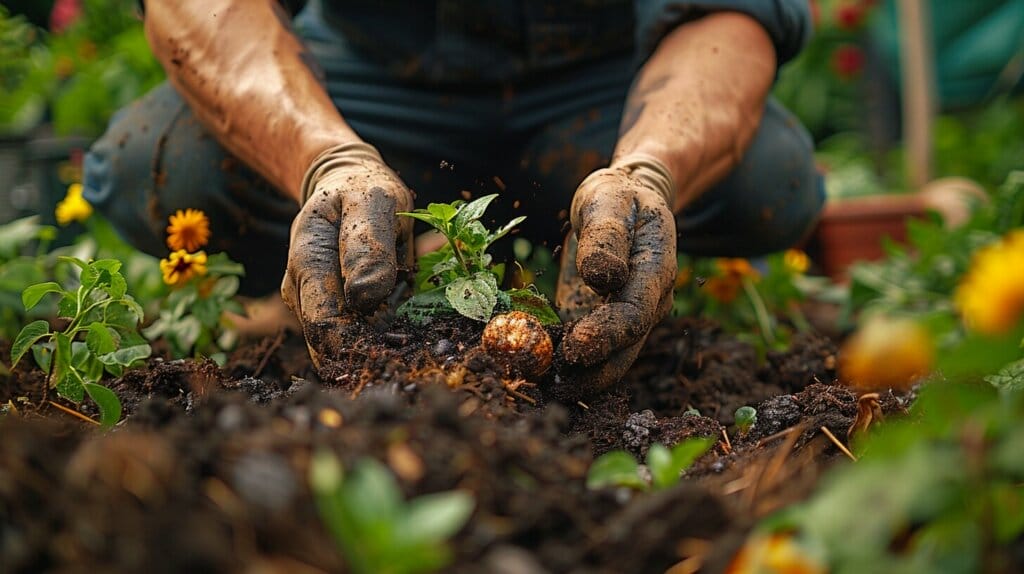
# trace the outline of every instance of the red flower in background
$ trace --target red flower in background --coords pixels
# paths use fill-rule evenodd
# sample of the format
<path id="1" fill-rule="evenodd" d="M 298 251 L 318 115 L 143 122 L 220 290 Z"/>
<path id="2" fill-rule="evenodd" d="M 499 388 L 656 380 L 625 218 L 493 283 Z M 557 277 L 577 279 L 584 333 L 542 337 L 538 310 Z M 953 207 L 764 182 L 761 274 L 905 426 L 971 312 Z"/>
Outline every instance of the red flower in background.
<path id="1" fill-rule="evenodd" d="M 866 12 L 866 7 L 860 2 L 845 2 L 840 4 L 836 10 L 835 18 L 838 28 L 845 30 L 851 30 L 859 27 L 864 23 Z"/>
<path id="2" fill-rule="evenodd" d="M 50 30 L 55 33 L 59 33 L 63 31 L 78 19 L 81 14 L 82 9 L 80 0 L 57 0 L 53 6 L 50 16 Z"/>
<path id="3" fill-rule="evenodd" d="M 839 47 L 833 52 L 831 60 L 831 65 L 834 72 L 842 79 L 850 79 L 860 74 L 863 69 L 865 61 L 865 56 L 862 50 L 857 46 L 850 44 L 844 44 Z"/>

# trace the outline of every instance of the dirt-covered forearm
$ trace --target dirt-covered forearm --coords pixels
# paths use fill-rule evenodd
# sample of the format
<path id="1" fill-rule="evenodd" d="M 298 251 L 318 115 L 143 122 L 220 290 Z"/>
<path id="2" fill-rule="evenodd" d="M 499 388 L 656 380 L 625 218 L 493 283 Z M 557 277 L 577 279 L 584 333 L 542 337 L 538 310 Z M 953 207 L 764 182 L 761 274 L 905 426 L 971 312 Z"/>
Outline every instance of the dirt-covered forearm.
<path id="1" fill-rule="evenodd" d="M 146 32 L 154 52 L 165 68 L 172 83 L 190 105 L 194 114 L 221 144 L 284 192 L 298 200 L 303 176 L 311 161 L 323 150 L 333 145 L 360 139 L 347 125 L 305 61 L 307 57 L 301 44 L 290 30 L 286 15 L 273 0 L 149 0 L 146 4 Z"/>
<path id="2" fill-rule="evenodd" d="M 665 163 L 674 178 L 677 194 L 673 210 L 678 211 L 727 174 L 737 165 L 759 125 L 765 100 L 776 72 L 776 56 L 770 36 L 755 20 L 738 12 L 712 13 L 677 28 L 664 38 L 638 74 L 627 101 L 615 154 L 616 158 L 638 153 L 651 155 Z"/>

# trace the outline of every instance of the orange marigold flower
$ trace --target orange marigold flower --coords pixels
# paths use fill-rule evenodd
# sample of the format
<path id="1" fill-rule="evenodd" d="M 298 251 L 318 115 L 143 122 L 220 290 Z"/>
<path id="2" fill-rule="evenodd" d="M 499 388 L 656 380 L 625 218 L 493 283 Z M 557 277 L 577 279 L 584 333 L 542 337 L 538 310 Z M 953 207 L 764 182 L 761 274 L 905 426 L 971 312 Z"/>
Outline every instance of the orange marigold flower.
<path id="1" fill-rule="evenodd" d="M 799 544 L 792 535 L 783 533 L 756 535 L 747 540 L 726 570 L 727 574 L 751 574 L 762 573 L 785 574 L 825 574 L 827 569 L 820 559 Z"/>
<path id="2" fill-rule="evenodd" d="M 169 285 L 174 286 L 184 284 L 192 278 L 198 276 L 204 276 L 207 272 L 207 254 L 201 250 L 195 253 L 189 253 L 182 248 L 169 254 L 168 258 L 161 260 L 159 264 L 164 282 Z"/>
<path id="3" fill-rule="evenodd" d="M 210 236 L 209 221 L 206 215 L 200 210 L 190 208 L 183 211 L 179 210 L 169 217 L 169 224 L 167 228 L 167 245 L 172 250 L 182 250 L 193 252 L 206 245 Z"/>
<path id="4" fill-rule="evenodd" d="M 968 328 L 985 334 L 996 335 L 1004 334 L 1018 324 L 1024 314 L 1024 266 L 1024 228 L 1009 233 L 1000 241 L 979 250 L 973 256 L 970 268 L 961 281 L 954 295 L 954 302 Z"/>
<path id="5" fill-rule="evenodd" d="M 55 217 L 59 225 L 65 226 L 74 221 L 84 221 L 90 217 L 93 211 L 92 206 L 83 198 L 83 186 L 77 182 L 69 186 L 65 198 L 57 203 L 55 211 Z"/>
<path id="6" fill-rule="evenodd" d="M 931 337 L 924 327 L 909 319 L 875 316 L 865 321 L 851 337 L 845 342 L 839 355 L 840 361 L 839 369 L 840 379 L 849 386 L 864 391 L 893 388 L 905 390 L 930 371 L 934 360 L 934 347 Z"/>
<path id="7" fill-rule="evenodd" d="M 807 271 L 810 263 L 809 258 L 805 252 L 795 249 L 789 249 L 784 252 L 783 261 L 786 268 L 793 273 L 801 274 Z"/>
<path id="8" fill-rule="evenodd" d="M 726 276 L 732 276 L 736 278 L 749 277 L 754 280 L 760 279 L 760 274 L 750 263 L 747 259 L 741 258 L 720 258 L 716 260 L 716 265 L 721 273 Z"/>
<path id="9" fill-rule="evenodd" d="M 720 302 L 725 303 L 729 303 L 735 300 L 739 293 L 741 286 L 741 281 L 737 276 L 712 277 L 708 279 L 704 286 L 704 288 L 711 297 Z"/>

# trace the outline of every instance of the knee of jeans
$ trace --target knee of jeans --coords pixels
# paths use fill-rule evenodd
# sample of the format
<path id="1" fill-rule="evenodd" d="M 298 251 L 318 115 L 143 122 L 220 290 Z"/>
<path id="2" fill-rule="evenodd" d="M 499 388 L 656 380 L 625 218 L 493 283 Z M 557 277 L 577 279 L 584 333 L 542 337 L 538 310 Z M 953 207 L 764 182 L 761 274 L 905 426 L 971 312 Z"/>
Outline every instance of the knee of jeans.
<path id="1" fill-rule="evenodd" d="M 742 236 L 740 251 L 753 255 L 774 252 L 794 246 L 806 237 L 816 222 L 825 201 L 823 178 L 815 166 L 812 139 L 800 123 L 788 114 L 773 110 L 772 115 L 762 127 L 741 164 L 722 184 L 728 187 L 725 211 L 731 214 L 727 217 L 733 230 Z"/>

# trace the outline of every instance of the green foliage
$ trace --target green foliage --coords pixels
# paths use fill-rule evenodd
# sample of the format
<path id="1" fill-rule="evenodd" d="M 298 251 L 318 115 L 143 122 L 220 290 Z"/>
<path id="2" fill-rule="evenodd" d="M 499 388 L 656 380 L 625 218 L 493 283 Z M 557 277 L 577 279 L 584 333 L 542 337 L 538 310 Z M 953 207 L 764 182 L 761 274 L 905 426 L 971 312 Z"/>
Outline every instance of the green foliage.
<path id="1" fill-rule="evenodd" d="M 319 452 L 311 459 L 310 482 L 322 521 L 336 540 L 350 569 L 357 574 L 412 574 L 434 572 L 443 568 L 451 561 L 451 552 L 445 542 L 463 527 L 473 512 L 474 501 L 471 495 L 462 491 L 451 491 L 421 496 L 406 502 L 395 479 L 385 466 L 373 459 L 363 459 L 357 462 L 351 472 L 346 474 L 337 458 L 329 452 Z"/>
<path id="2" fill-rule="evenodd" d="M 113 112 L 135 100 L 164 79 L 163 71 L 149 50 L 140 19 L 135 15 L 136 3 L 132 0 L 91 0 L 82 3 L 83 13 L 79 20 L 62 33 L 48 33 L 31 25 L 19 16 L 11 16 L 0 6 L 0 133 L 24 133 L 42 121 L 48 111 L 58 134 L 75 133 L 92 136 L 102 132 Z"/>
<path id="3" fill-rule="evenodd" d="M 699 258 L 680 255 L 678 265 L 681 271 L 674 293 L 673 313 L 679 315 L 707 317 L 717 322 L 727 331 L 736 335 L 740 339 L 753 345 L 761 351 L 787 349 L 794 332 L 807 331 L 810 327 L 798 304 L 810 294 L 822 292 L 825 280 L 804 275 L 805 268 L 796 268 L 787 262 L 787 255 L 806 261 L 806 255 L 797 251 L 774 253 L 750 264 L 743 259 L 719 259 Z"/>
<path id="4" fill-rule="evenodd" d="M 761 527 L 766 530 L 795 530 L 803 547 L 826 556 L 832 572 L 990 572 L 1009 571 L 1011 547 L 1024 535 L 1024 457 L 1024 430 L 1019 423 L 1024 414 L 1024 393 L 998 394 L 991 386 L 975 383 L 925 385 L 908 416 L 876 427 L 857 447 L 859 462 L 841 467 L 827 476 L 817 494 L 809 501 L 772 518 Z"/>
<path id="5" fill-rule="evenodd" d="M 486 251 L 495 241 L 505 236 L 524 220 L 525 216 L 517 217 L 492 233 L 480 221 L 489 204 L 499 196 L 493 193 L 470 202 L 456 201 L 450 204 L 430 203 L 427 208 L 398 214 L 425 222 L 444 235 L 447 241 L 443 247 L 419 258 L 415 286 L 416 294 L 398 309 L 398 314 L 418 324 L 429 322 L 432 318 L 452 311 L 478 321 L 486 322 L 496 310 L 521 310 L 534 315 L 545 324 L 556 324 L 560 321 L 541 294 L 534 289 L 527 288 L 503 292 L 498 288 L 504 277 L 504 265 L 492 265 L 492 256 Z"/>
<path id="6" fill-rule="evenodd" d="M 740 433 L 745 434 L 757 423 L 757 412 L 755 408 L 750 406 L 742 406 L 737 409 L 734 414 L 735 423 Z"/>
<path id="7" fill-rule="evenodd" d="M 716 438 L 707 438 L 691 438 L 681 442 L 670 449 L 662 444 L 654 443 L 648 450 L 646 463 L 650 476 L 650 481 L 646 480 L 641 471 L 640 464 L 628 452 L 619 450 L 606 453 L 594 461 L 587 475 L 587 488 L 598 489 L 608 487 L 624 487 L 639 490 L 661 490 L 670 488 L 678 483 L 683 473 L 701 456 L 715 444 Z"/>
<path id="8" fill-rule="evenodd" d="M 0 226 L 0 339 L 10 340 L 17 334 L 18 326 L 23 324 L 28 318 L 40 318 L 46 316 L 45 309 L 37 309 L 33 312 L 25 311 L 21 298 L 21 293 L 26 286 L 46 281 L 49 277 L 48 267 L 44 257 L 22 255 L 34 242 L 38 244 L 38 252 L 44 252 L 48 244 L 56 235 L 56 230 L 52 227 L 39 224 L 37 215 L 13 221 Z"/>
<path id="9" fill-rule="evenodd" d="M 34 309 L 47 295 L 58 295 L 58 318 L 68 320 L 64 330 L 52 331 L 46 320 L 34 321 L 25 326 L 15 338 L 11 350 L 12 369 L 30 350 L 38 365 L 48 373 L 48 382 L 63 397 L 74 402 L 81 402 L 87 393 L 97 404 L 101 413 L 101 423 L 109 427 L 120 419 L 121 405 L 115 394 L 98 383 L 106 373 L 119 377 L 125 368 L 150 355 L 150 346 L 138 335 L 137 328 L 143 317 L 142 307 L 127 293 L 127 283 L 120 272 L 121 262 L 113 259 L 104 259 L 88 262 L 73 257 L 60 257 L 62 261 L 79 269 L 78 286 L 65 287 L 55 282 L 44 282 L 29 286 L 22 292 L 22 301 L 26 310 Z"/>
<path id="10" fill-rule="evenodd" d="M 938 220 L 908 221 L 908 246 L 888 245 L 886 259 L 878 262 L 860 263 L 851 267 L 850 305 L 849 312 L 876 311 L 934 317 L 952 317 L 954 312 L 951 299 L 957 285 L 969 266 L 975 251 L 997 240 L 1009 230 L 1024 225 L 1024 172 L 1013 172 L 994 195 L 990 203 L 978 206 L 969 221 L 957 229 L 948 229 Z"/>
<path id="11" fill-rule="evenodd" d="M 235 299 L 240 282 L 239 278 L 245 274 L 242 265 L 231 260 L 223 252 L 208 256 L 207 275 L 193 279 L 182 287 L 172 290 L 162 302 L 157 319 L 142 331 L 151 342 L 161 338 L 166 340 L 174 357 L 182 358 L 200 355 L 210 357 L 222 364 L 226 358 L 224 353 L 234 347 L 237 335 L 223 315 L 226 310 L 240 315 L 245 311 Z"/>

